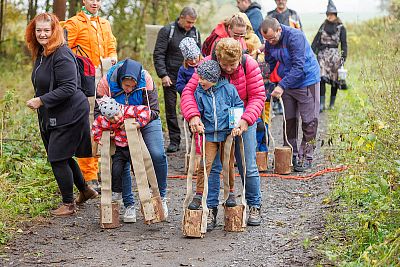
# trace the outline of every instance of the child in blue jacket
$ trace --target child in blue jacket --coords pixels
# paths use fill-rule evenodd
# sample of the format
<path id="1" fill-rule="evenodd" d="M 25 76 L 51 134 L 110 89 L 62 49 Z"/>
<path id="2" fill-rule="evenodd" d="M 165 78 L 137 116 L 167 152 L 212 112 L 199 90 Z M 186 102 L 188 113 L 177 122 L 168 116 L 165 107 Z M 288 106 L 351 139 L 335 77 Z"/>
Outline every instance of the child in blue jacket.
<path id="1" fill-rule="evenodd" d="M 239 128 L 230 129 L 229 124 L 229 108 L 239 108 L 243 109 L 244 105 L 238 94 L 237 89 L 224 78 L 220 78 L 221 69 L 218 62 L 212 60 L 208 60 L 199 65 L 196 72 L 199 76 L 199 83 L 194 95 L 199 109 L 201 120 L 204 125 L 203 129 L 199 130 L 199 134 L 205 134 L 205 146 L 206 170 L 208 175 L 218 151 L 223 155 L 224 144 L 228 135 L 232 133 L 234 136 L 242 134 Z M 204 168 L 199 168 L 196 187 L 196 194 L 193 199 L 188 208 L 194 210 L 200 208 L 204 185 Z M 229 164 L 229 179 L 230 193 L 225 205 L 229 207 L 237 206 L 234 193 L 234 177 L 235 173 L 234 168 L 234 147 L 232 147 Z"/>
<path id="2" fill-rule="evenodd" d="M 186 37 L 180 42 L 179 47 L 181 51 L 184 58 L 183 65 L 179 69 L 177 78 L 176 87 L 177 92 L 181 95 L 186 85 L 192 76 L 198 64 L 202 59 L 201 52 L 195 40 L 190 37 Z"/>

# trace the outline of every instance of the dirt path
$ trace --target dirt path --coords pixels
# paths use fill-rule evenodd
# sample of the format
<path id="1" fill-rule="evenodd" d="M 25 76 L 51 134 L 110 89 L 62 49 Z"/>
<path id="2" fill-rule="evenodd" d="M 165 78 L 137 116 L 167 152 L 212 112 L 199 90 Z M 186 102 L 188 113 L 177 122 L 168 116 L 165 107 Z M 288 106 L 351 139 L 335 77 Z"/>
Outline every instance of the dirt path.
<path id="1" fill-rule="evenodd" d="M 5 248 L 6 255 L 0 259 L 0 266 L 181 266 L 313 266 L 320 261 L 315 249 L 322 236 L 325 208 L 321 201 L 329 194 L 332 175 L 324 175 L 313 180 L 305 182 L 275 178 L 261 178 L 263 201 L 262 213 L 263 221 L 260 227 L 248 227 L 244 233 L 228 233 L 223 231 L 222 207 L 218 216 L 219 226 L 203 239 L 194 239 L 184 238 L 181 232 L 182 206 L 185 190 L 185 180 L 170 179 L 168 193 L 170 214 L 168 222 L 149 226 L 143 224 L 141 215 L 136 224 L 124 224 L 120 229 L 104 230 L 99 227 L 99 200 L 90 201 L 75 217 L 62 219 L 58 218 L 45 220 L 26 229 Z M 183 150 L 176 155 L 169 157 L 170 174 L 175 174 L 183 169 Z M 324 167 L 323 157 L 318 146 L 313 172 Z M 281 116 L 273 118 L 273 133 L 278 137 L 277 128 L 281 129 Z M 322 117 L 320 136 L 324 135 L 325 125 Z"/>

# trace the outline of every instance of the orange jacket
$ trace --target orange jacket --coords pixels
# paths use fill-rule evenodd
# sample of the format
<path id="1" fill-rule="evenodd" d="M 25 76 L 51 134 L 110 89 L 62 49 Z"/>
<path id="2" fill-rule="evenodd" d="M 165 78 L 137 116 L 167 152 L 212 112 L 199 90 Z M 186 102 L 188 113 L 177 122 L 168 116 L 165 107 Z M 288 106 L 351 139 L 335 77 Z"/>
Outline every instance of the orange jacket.
<path id="1" fill-rule="evenodd" d="M 117 58 L 116 43 L 116 39 L 112 33 L 111 27 L 109 21 L 98 16 L 93 18 L 96 22 L 97 28 L 92 24 L 90 19 L 81 11 L 75 16 L 67 20 L 63 26 L 68 32 L 68 46 L 72 48 L 78 45 L 85 51 L 96 67 L 100 66 L 100 59 L 111 57 Z M 74 48 L 74 52 L 76 52 Z"/>

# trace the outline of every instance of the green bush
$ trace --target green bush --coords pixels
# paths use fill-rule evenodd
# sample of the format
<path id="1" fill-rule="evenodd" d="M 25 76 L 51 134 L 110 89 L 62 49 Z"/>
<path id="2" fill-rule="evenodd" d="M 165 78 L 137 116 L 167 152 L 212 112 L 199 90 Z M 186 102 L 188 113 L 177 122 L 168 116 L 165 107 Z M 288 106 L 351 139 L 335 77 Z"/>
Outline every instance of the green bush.
<path id="1" fill-rule="evenodd" d="M 329 152 L 330 159 L 334 162 L 350 166 L 349 170 L 337 179 L 330 199 L 335 209 L 329 216 L 326 231 L 327 242 L 323 245 L 326 257 L 336 265 L 345 266 L 400 266 L 400 144 L 399 140 L 400 124 L 400 74 L 398 44 L 399 21 L 389 18 L 375 19 L 361 26 L 349 26 L 349 61 L 347 65 L 349 70 L 352 89 L 339 92 L 337 109 L 330 114 L 330 127 L 331 141 L 335 145 Z"/>
<path id="2" fill-rule="evenodd" d="M 38 129 L 37 114 L 26 107 L 25 101 L 33 95 L 32 85 L 29 79 L 31 71 L 30 63 L 22 60 L 25 64 L 20 64 L 14 60 L 3 57 L 0 61 L 0 68 L 4 71 L 0 72 L 0 80 L 2 80 L 0 107 L 0 220 L 0 244 L 5 244 L 17 229 L 19 223 L 40 215 L 47 215 L 49 208 L 54 206 L 59 197 L 55 195 L 57 186 L 47 159 Z"/>

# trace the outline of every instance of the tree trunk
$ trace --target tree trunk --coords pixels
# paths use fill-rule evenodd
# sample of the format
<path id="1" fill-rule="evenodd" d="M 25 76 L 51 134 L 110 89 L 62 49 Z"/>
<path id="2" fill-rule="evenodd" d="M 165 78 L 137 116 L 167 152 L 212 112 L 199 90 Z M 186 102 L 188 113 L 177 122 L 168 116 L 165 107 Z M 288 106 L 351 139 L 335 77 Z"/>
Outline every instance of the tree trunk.
<path id="1" fill-rule="evenodd" d="M 68 18 L 75 16 L 77 12 L 78 1 L 76 0 L 69 0 L 69 5 Z"/>
<path id="2" fill-rule="evenodd" d="M 3 31 L 4 15 L 5 4 L 5 0 L 1 0 L 0 3 L 0 45 L 3 38 L 2 31 Z"/>
<path id="3" fill-rule="evenodd" d="M 60 21 L 64 21 L 66 17 L 66 0 L 54 0 L 53 7 L 53 13 L 58 17 Z"/>

